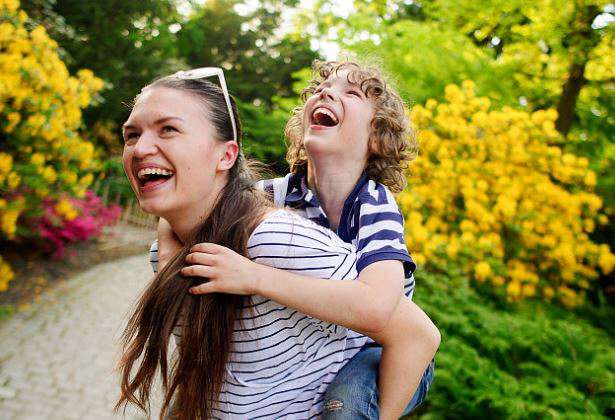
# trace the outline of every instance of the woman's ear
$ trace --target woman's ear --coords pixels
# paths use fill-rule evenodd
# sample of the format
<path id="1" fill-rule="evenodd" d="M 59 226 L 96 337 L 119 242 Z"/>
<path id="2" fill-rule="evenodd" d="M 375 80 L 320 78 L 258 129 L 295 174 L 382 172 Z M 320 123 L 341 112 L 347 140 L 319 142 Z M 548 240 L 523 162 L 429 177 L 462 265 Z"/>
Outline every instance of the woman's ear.
<path id="1" fill-rule="evenodd" d="M 220 153 L 217 168 L 218 170 L 223 171 L 228 170 L 233 167 L 238 155 L 239 151 L 239 147 L 236 141 L 232 140 L 226 142 L 219 145 L 220 149 Z"/>

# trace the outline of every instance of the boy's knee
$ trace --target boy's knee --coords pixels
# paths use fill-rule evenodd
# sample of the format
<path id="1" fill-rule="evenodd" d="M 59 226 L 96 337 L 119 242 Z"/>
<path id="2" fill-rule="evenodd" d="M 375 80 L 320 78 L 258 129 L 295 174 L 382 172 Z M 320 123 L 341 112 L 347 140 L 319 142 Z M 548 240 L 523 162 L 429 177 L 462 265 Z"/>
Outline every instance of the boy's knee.
<path id="1" fill-rule="evenodd" d="M 377 396 L 371 396 L 371 398 L 365 398 L 360 395 L 356 395 L 346 399 L 342 398 L 334 398 L 325 401 L 322 417 L 323 420 L 359 420 L 366 419 L 373 420 L 378 419 L 378 409 Z"/>
<path id="2" fill-rule="evenodd" d="M 323 420 L 376 419 L 378 414 L 378 401 L 377 390 L 353 386 L 347 386 L 341 385 L 328 390 L 325 399 L 323 413 Z"/>

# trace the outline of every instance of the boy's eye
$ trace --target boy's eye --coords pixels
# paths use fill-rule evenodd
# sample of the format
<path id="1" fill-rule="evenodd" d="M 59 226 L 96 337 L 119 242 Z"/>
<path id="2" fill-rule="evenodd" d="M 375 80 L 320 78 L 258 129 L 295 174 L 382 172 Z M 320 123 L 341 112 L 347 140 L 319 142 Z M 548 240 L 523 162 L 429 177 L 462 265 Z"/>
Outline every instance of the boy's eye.
<path id="1" fill-rule="evenodd" d="M 355 90 L 351 90 L 347 92 L 348 94 L 356 96 L 360 98 L 361 98 L 361 94 L 357 91 Z"/>

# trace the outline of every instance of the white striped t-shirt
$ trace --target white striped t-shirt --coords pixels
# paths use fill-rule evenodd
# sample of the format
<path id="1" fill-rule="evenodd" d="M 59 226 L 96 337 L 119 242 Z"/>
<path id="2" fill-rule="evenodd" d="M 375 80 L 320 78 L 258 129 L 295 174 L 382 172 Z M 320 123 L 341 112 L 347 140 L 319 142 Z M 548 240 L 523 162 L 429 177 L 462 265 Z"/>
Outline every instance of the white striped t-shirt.
<path id="1" fill-rule="evenodd" d="M 214 416 L 221 419 L 304 419 L 319 418 L 323 409 L 323 400 L 326 389 L 342 366 L 356 354 L 367 341 L 366 337 L 340 326 L 316 319 L 263 297 L 251 296 L 251 303 L 244 308 L 240 317 L 236 322 L 228 371 Z M 356 266 L 357 254 L 354 246 L 344 242 L 331 231 L 286 210 L 277 210 L 267 216 L 253 232 L 248 242 L 249 257 L 259 263 L 303 275 L 332 280 L 351 280 L 357 277 Z"/>

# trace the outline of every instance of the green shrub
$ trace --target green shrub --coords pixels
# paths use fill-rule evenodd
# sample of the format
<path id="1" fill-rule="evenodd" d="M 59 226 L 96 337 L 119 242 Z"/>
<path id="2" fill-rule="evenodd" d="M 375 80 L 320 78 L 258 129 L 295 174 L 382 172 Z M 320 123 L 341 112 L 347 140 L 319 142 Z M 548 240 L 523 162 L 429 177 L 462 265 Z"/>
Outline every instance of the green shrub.
<path id="1" fill-rule="evenodd" d="M 528 303 L 515 306 L 504 306 L 479 295 L 468 286 L 468 281 L 462 277 L 452 278 L 438 274 L 420 273 L 417 277 L 416 301 L 431 317 L 442 333 L 442 343 L 436 358 L 436 376 L 425 405 L 417 414 L 424 418 L 597 418 L 612 417 L 615 413 L 615 374 L 613 367 L 615 360 L 614 340 L 603 330 L 576 314 L 549 304 Z"/>

